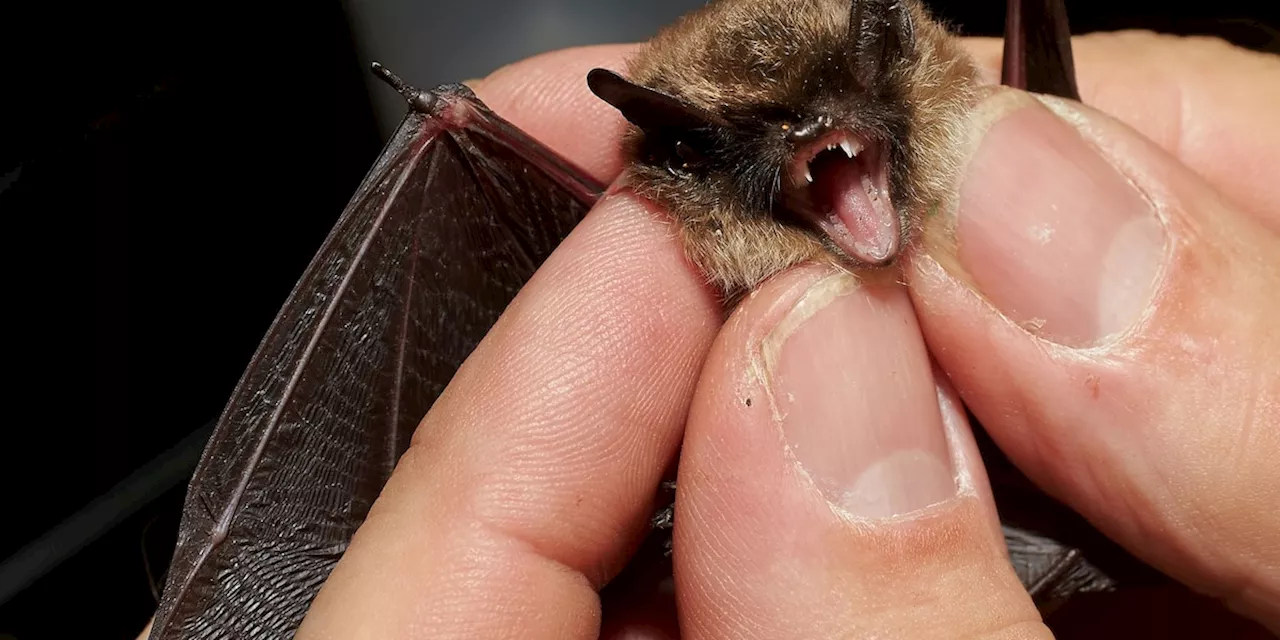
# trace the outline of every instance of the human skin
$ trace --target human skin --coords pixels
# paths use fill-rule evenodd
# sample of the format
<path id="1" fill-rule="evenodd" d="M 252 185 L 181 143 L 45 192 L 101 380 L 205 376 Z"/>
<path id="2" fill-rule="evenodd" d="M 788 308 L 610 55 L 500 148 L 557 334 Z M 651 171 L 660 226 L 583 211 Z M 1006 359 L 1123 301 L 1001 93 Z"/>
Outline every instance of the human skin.
<path id="1" fill-rule="evenodd" d="M 1280 188 L 1271 158 L 1280 144 L 1280 61 L 1215 43 L 1131 33 L 1077 38 L 1075 49 L 1083 107 L 1000 90 L 979 106 L 974 120 L 975 142 L 958 200 L 933 217 L 899 274 L 852 279 L 809 265 L 783 272 L 752 293 L 726 321 L 714 295 L 685 259 L 664 213 L 618 189 L 602 200 L 528 284 L 439 399 L 299 631 L 298 638 L 503 637 L 671 637 L 677 619 L 683 637 L 1048 637 L 1050 633 L 1007 565 L 990 494 L 958 402 L 963 401 L 1027 475 L 1132 552 L 1183 582 L 1276 630 L 1280 622 L 1280 434 L 1280 297 Z M 511 65 L 472 85 L 491 108 L 605 181 L 618 177 L 621 118 L 587 91 L 582 77 L 595 65 L 621 70 L 630 46 L 559 51 Z M 680 464 L 674 556 L 676 613 L 647 602 L 602 604 L 598 591 L 624 568 L 644 536 L 656 485 L 679 451 Z M 1000 45 L 980 39 L 969 46 L 994 80 Z"/>

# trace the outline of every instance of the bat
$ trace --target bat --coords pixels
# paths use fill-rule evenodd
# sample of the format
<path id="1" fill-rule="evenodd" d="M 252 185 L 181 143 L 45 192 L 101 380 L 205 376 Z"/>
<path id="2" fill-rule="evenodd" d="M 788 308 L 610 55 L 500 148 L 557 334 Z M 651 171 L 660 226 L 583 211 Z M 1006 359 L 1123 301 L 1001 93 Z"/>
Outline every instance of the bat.
<path id="1" fill-rule="evenodd" d="M 404 96 L 410 109 L 270 327 L 222 414 L 189 486 L 175 551 L 150 638 L 289 638 L 380 491 L 420 419 L 515 294 L 603 192 L 604 186 L 489 110 L 462 84 L 421 92 L 375 64 L 374 71 Z M 817 260 L 852 269 L 890 264 L 911 238 L 923 207 L 943 196 L 954 174 L 955 128 L 976 87 L 973 66 L 951 36 L 913 0 L 718 0 L 663 31 L 631 64 L 628 78 L 602 69 L 591 72 L 588 85 L 635 125 L 626 139 L 631 187 L 673 212 L 690 257 L 724 293 L 726 302 L 795 261 Z M 1129 560 L 1068 511 L 1036 491 L 991 449 L 987 453 L 1014 566 L 1044 611 L 1077 593 L 1114 587 L 1118 573 L 1101 558 Z M 1066 17 L 1060 0 L 1009 0 L 1004 78 L 1019 87 L 1075 97 Z"/>
<path id="2" fill-rule="evenodd" d="M 629 64 L 629 78 L 598 68 L 587 77 L 591 89 L 633 123 L 624 143 L 632 162 L 629 186 L 642 196 L 658 202 L 678 220 L 688 255 L 730 299 L 785 268 L 804 261 L 824 261 L 839 267 L 874 267 L 891 263 L 917 228 L 923 212 L 955 191 L 965 115 L 977 96 L 977 69 L 952 35 L 913 0 L 756 0 L 713 3 L 660 32 Z M 1006 58 L 1005 76 L 1026 89 L 1029 66 L 1036 73 L 1034 90 L 1076 98 L 1066 17 L 1060 1 L 1039 8 L 1052 19 L 1024 24 L 1025 2 L 1010 2 L 1010 33 L 1032 36 L 1008 39 L 1014 53 Z M 1026 56 L 1051 48 L 1053 55 Z M 1050 32 L 1027 34 L 1031 26 Z"/>
<path id="3" fill-rule="evenodd" d="M 919 3 L 890 0 L 763 0 L 712 4 L 664 30 L 629 63 L 631 80 L 601 69 L 588 76 L 592 91 L 618 108 L 633 125 L 625 143 L 634 160 L 630 186 L 641 195 L 659 202 L 678 220 L 689 258 L 731 297 L 787 267 L 805 261 L 821 261 L 844 267 L 871 267 L 889 264 L 899 253 L 925 207 L 946 197 L 957 174 L 963 120 L 978 86 L 976 69 L 954 38 L 925 14 Z"/>

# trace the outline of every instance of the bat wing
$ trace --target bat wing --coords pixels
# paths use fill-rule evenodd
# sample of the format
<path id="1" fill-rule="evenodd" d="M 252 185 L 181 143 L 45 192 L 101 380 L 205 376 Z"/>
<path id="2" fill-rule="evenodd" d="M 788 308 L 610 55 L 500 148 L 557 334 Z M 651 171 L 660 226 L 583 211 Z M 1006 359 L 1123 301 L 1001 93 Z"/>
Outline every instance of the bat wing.
<path id="1" fill-rule="evenodd" d="M 1078 594 L 1108 591 L 1118 588 L 1156 584 L 1162 581 L 1158 574 L 1100 533 L 1078 514 L 1043 493 L 1010 462 L 981 428 L 974 429 L 999 513 L 1011 562 L 1018 576 L 1043 614 L 1047 615 Z M 977 426 L 977 421 L 971 415 L 971 422 Z"/>
<path id="2" fill-rule="evenodd" d="M 411 109 L 281 310 L 225 408 L 189 486 L 175 554 L 150 638 L 289 638 L 381 490 L 417 424 L 460 365 L 529 277 L 598 198 L 603 186 L 491 112 L 462 84 L 420 93 L 381 71 L 408 99 Z"/>
<path id="3" fill-rule="evenodd" d="M 1068 19 L 1063 0 L 1007 0 L 1007 10 L 1002 68 L 1002 84 L 1037 93 L 1055 95 L 1075 100 L 1080 99 L 1076 83 Z"/>

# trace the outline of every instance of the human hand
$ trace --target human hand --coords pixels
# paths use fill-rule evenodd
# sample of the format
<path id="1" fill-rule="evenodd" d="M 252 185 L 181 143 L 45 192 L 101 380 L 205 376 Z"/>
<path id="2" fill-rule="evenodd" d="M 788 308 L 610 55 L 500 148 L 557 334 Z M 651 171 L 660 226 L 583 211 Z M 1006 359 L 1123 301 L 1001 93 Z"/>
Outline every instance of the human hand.
<path id="1" fill-rule="evenodd" d="M 1277 625 L 1280 472 L 1266 459 L 1280 448 L 1278 334 L 1269 328 L 1280 284 L 1280 184 L 1265 178 L 1262 161 L 1280 144 L 1280 129 L 1265 110 L 1280 85 L 1274 65 L 1223 49 L 1215 66 L 1178 65 L 1179 114 L 1150 99 L 1153 84 L 1108 84 L 1105 79 L 1169 64 L 1155 55 L 1119 68 L 1092 56 L 1122 42 L 1099 37 L 1076 46 L 1084 101 L 1125 118 L 1200 174 L 1200 178 L 1118 124 L 1084 109 L 1077 120 L 1150 199 L 1144 200 L 1101 159 L 1082 152 L 1072 130 L 1016 95 L 988 103 L 986 114 L 1004 114 L 975 153 L 956 225 L 933 219 L 923 251 L 907 260 L 908 290 L 875 275 L 859 283 L 807 265 L 779 275 L 750 296 L 724 325 L 715 298 L 685 260 L 663 215 L 622 192 L 604 199 L 532 280 L 441 397 L 304 623 L 298 638 L 477 636 L 585 637 L 674 632 L 669 612 L 636 603 L 600 603 L 597 591 L 625 565 L 644 534 L 659 479 L 683 442 L 674 557 L 681 632 L 688 637 L 968 636 L 1043 637 L 1049 634 L 1008 566 L 988 487 L 951 384 L 1023 470 L 1138 555 L 1194 586 Z M 627 48 L 608 47 L 552 53 L 497 72 L 475 88 L 495 110 L 597 175 L 610 180 L 620 171 L 617 113 L 587 93 L 582 78 L 591 66 L 620 67 Z M 1065 281 L 1045 295 L 1038 258 L 1054 261 Z M 1103 346 L 1072 348 L 1128 326 L 1138 316 L 1138 326 Z M 1036 217 L 1047 200 L 1062 194 L 1063 218 Z M 1030 254 L 1009 238 L 1042 239 L 1046 223 L 1050 241 Z M 1108 278 L 1132 269 L 1100 295 L 1099 262 Z M 1114 260 L 1079 260 L 1109 254 L 1100 245 L 1125 247 Z M 1026 188 L 1010 193 L 1010 171 L 1017 169 Z M 934 375 L 925 343 L 946 375 Z M 944 233 L 958 226 L 959 251 Z"/>

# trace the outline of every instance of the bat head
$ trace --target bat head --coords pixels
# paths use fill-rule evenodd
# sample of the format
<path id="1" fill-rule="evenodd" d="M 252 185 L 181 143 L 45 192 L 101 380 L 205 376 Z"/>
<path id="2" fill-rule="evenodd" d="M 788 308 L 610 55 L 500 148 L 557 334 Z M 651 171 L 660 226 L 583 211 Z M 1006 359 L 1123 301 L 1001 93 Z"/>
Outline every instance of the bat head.
<path id="1" fill-rule="evenodd" d="M 628 138 L 633 187 L 662 204 L 679 220 L 691 258 L 726 290 L 750 287 L 788 265 L 815 257 L 852 267 L 888 264 L 898 255 L 914 223 L 924 182 L 917 142 L 940 138 L 938 120 L 955 120 L 954 99 L 929 94 L 947 93 L 943 82 L 952 82 L 961 95 L 972 82 L 972 68 L 947 34 L 914 3 L 899 0 L 720 0 L 680 20 L 659 34 L 629 65 L 629 79 L 598 68 L 587 77 L 593 92 L 620 110 L 634 126 Z"/>

